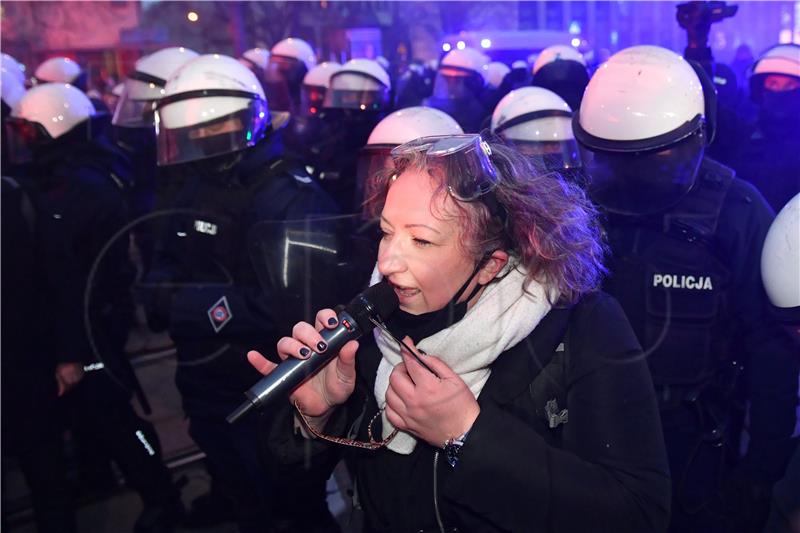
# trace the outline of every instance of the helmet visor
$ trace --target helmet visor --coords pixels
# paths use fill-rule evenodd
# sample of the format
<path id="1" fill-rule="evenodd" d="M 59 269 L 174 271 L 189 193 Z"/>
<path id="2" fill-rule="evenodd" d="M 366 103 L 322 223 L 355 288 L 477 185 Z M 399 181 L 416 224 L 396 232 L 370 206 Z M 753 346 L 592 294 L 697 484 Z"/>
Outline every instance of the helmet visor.
<path id="1" fill-rule="evenodd" d="M 366 200 L 370 198 L 379 191 L 373 189 L 376 184 L 375 178 L 382 170 L 391 169 L 393 165 L 391 152 L 394 147 L 393 145 L 373 145 L 371 146 L 366 146 L 359 151 L 356 170 L 356 196 L 354 206 L 359 207 Z"/>
<path id="2" fill-rule="evenodd" d="M 170 127 L 165 115 L 170 111 L 170 106 L 188 106 L 185 110 L 178 109 L 178 115 L 191 113 L 193 119 L 209 115 L 214 116 L 215 101 L 230 102 L 233 98 L 210 98 L 195 98 L 161 101 L 157 108 L 155 123 L 157 142 L 158 165 L 168 165 L 204 159 L 241 150 L 254 145 L 265 135 L 270 122 L 269 113 L 266 102 L 260 98 L 245 99 L 240 97 L 234 100 L 242 102 L 241 107 L 220 117 L 179 127 Z"/>
<path id="3" fill-rule="evenodd" d="M 675 205 L 694 185 L 699 167 L 704 153 L 704 137 L 699 133 L 668 147 L 648 152 L 626 153 L 584 150 L 583 163 L 589 178 L 588 192 L 594 201 L 611 212 L 626 215 L 646 215 L 656 213 Z"/>
<path id="4" fill-rule="evenodd" d="M 302 80 L 307 70 L 304 64 L 296 59 L 272 55 L 264 74 L 264 88 L 270 107 L 273 111 L 282 111 L 293 112 L 299 103 Z"/>
<path id="5" fill-rule="evenodd" d="M 323 107 L 330 108 L 351 109 L 365 111 L 372 111 L 381 110 L 389 105 L 389 89 L 377 80 L 359 73 L 341 72 L 331 78 L 331 87 L 326 91 Z"/>
<path id="6" fill-rule="evenodd" d="M 164 88 L 155 84 L 128 78 L 125 82 L 123 91 L 115 108 L 112 120 L 112 125 L 124 127 L 152 127 L 154 123 L 154 104 L 164 96 Z"/>
<path id="7" fill-rule="evenodd" d="M 527 156 L 533 163 L 535 167 L 543 171 L 547 171 L 578 168 L 582 166 L 582 162 L 579 148 L 577 142 L 573 139 L 561 141 L 526 141 L 510 139 L 510 143 L 521 153 Z"/>
<path id="8" fill-rule="evenodd" d="M 438 99 L 462 99 L 473 98 L 479 95 L 484 85 L 484 78 L 478 73 L 472 70 L 449 67 L 443 67 L 438 70 L 435 81 L 432 96 Z"/>
<path id="9" fill-rule="evenodd" d="M 319 113 L 323 106 L 326 92 L 326 88 L 321 86 L 309 85 L 304 84 L 301 89 L 301 104 L 300 113 L 305 116 L 315 115 Z"/>
<path id="10" fill-rule="evenodd" d="M 32 161 L 34 148 L 52 140 L 52 138 L 46 130 L 41 124 L 16 117 L 9 117 L 5 119 L 5 131 L 8 144 L 8 155 L 12 164 L 22 164 Z"/>

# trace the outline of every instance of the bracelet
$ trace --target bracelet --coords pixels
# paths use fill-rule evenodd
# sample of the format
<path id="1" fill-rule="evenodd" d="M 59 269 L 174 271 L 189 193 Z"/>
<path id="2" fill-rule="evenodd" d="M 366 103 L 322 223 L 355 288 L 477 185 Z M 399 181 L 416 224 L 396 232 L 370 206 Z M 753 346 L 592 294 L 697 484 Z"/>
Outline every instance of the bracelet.
<path id="1" fill-rule="evenodd" d="M 444 443 L 443 447 L 445 458 L 451 467 L 455 467 L 458 462 L 461 449 L 463 446 L 469 434 L 470 430 L 468 430 L 459 437 L 449 439 Z"/>

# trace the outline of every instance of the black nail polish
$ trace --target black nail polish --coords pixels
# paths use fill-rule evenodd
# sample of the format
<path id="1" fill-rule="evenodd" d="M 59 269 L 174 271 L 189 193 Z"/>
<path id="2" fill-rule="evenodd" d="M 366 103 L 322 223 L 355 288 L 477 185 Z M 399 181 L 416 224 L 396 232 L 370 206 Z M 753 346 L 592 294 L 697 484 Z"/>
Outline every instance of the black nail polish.
<path id="1" fill-rule="evenodd" d="M 325 342 L 321 341 L 317 343 L 316 347 L 318 352 L 322 352 L 326 350 L 327 349 L 327 345 Z"/>
<path id="2" fill-rule="evenodd" d="M 337 318 L 333 317 L 330 317 L 327 322 L 329 326 L 334 326 L 336 325 L 338 321 Z"/>
<path id="3" fill-rule="evenodd" d="M 304 347 L 299 350 L 299 352 L 301 357 L 303 358 L 307 358 L 310 354 L 310 349 L 306 347 Z"/>

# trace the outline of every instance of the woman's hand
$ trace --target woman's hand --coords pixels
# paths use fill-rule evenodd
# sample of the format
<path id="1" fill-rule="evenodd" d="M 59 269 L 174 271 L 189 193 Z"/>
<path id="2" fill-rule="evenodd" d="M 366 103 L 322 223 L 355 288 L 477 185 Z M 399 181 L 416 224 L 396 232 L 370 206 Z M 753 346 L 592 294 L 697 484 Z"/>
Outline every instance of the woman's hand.
<path id="1" fill-rule="evenodd" d="M 442 447 L 448 439 L 459 437 L 471 428 L 480 411 L 478 403 L 466 383 L 443 362 L 438 358 L 428 355 L 421 355 L 425 363 L 441 377 L 437 377 L 422 366 L 403 348 L 403 362 L 395 366 L 390 377 L 386 397 L 387 404 L 385 411 L 388 419 L 396 428 L 407 431 L 424 440 L 433 446 Z M 408 336 L 403 340 L 418 352 Z"/>
<path id="2" fill-rule="evenodd" d="M 342 347 L 337 356 L 310 379 L 295 390 L 289 398 L 292 403 L 296 402 L 305 415 L 313 417 L 321 417 L 327 415 L 332 408 L 345 402 L 353 392 L 355 383 L 355 355 L 358 348 L 358 341 L 349 341 Z M 307 358 L 311 352 L 324 353 L 327 347 L 319 331 L 326 329 L 332 329 L 338 326 L 338 320 L 335 312 L 331 309 L 323 309 L 317 313 L 314 326 L 305 322 L 299 322 L 293 327 L 292 337 L 282 337 L 277 344 L 277 352 L 282 361 L 290 357 L 301 359 Z M 247 355 L 249 363 L 263 375 L 267 375 L 278 366 L 266 359 L 258 351 L 250 351 Z"/>

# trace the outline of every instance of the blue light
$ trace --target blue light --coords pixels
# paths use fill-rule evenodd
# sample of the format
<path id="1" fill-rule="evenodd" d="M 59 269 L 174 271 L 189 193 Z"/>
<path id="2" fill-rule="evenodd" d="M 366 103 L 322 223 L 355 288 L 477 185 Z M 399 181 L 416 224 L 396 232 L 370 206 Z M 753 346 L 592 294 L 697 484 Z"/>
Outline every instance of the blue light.
<path id="1" fill-rule="evenodd" d="M 464 50 L 466 47 L 466 45 L 464 41 L 458 41 L 456 45 L 456 47 L 460 50 Z"/>
<path id="2" fill-rule="evenodd" d="M 246 140 L 249 141 L 252 139 L 252 133 L 251 131 L 247 131 L 246 134 Z"/>
<path id="3" fill-rule="evenodd" d="M 573 20 L 570 24 L 569 27 L 569 33 L 573 35 L 577 35 L 581 33 L 581 27 L 578 21 Z"/>
<path id="4" fill-rule="evenodd" d="M 487 38 L 485 38 L 481 40 L 480 44 L 482 48 L 487 49 L 491 47 L 491 40 Z"/>
<path id="5" fill-rule="evenodd" d="M 610 37 L 610 41 L 612 45 L 617 45 L 619 40 L 619 35 L 618 31 L 615 30 L 611 32 Z"/>
<path id="6" fill-rule="evenodd" d="M 450 44 L 446 42 L 442 44 L 442 50 L 445 52 L 449 52 L 452 48 Z"/>
<path id="7" fill-rule="evenodd" d="M 579 38 L 573 38 L 571 41 L 571 45 L 576 48 L 580 45 L 581 41 Z"/>

